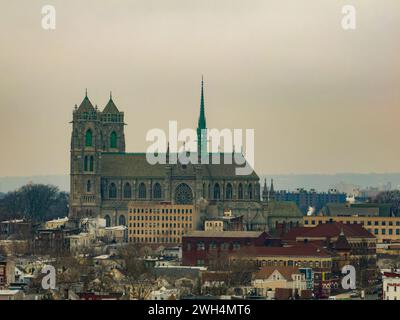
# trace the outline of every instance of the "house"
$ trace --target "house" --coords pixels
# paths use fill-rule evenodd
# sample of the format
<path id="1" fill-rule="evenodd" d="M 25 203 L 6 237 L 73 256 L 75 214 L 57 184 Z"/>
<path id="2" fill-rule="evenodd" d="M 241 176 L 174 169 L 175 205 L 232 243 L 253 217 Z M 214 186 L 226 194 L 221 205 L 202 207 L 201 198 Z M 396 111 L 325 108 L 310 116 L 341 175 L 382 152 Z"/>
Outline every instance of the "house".
<path id="1" fill-rule="evenodd" d="M 68 217 L 63 217 L 65 218 L 59 218 L 47 221 L 44 224 L 44 228 L 47 229 L 58 229 L 63 227 L 67 224 L 69 220 Z"/>
<path id="2" fill-rule="evenodd" d="M 80 252 L 88 248 L 90 244 L 90 240 L 89 235 L 88 233 L 79 233 L 81 234 L 67 236 L 66 239 L 68 243 L 69 250 L 72 252 Z"/>
<path id="3" fill-rule="evenodd" d="M 282 289 L 291 289 L 293 296 L 296 292 L 301 296 L 301 292 L 307 289 L 307 285 L 305 275 L 297 267 L 281 266 L 275 267 L 271 266 L 269 267 L 263 267 L 258 271 L 253 274 L 252 281 L 252 286 L 255 288 L 258 295 L 265 296 L 269 298 L 275 298 L 275 291 L 277 288 Z"/>
<path id="4" fill-rule="evenodd" d="M 9 284 L 15 282 L 15 265 L 14 261 L 8 258 L 4 257 L 0 255 L 0 289 L 3 289 L 8 288 Z"/>
<path id="5" fill-rule="evenodd" d="M 126 242 L 127 240 L 127 227 L 123 225 L 119 225 L 119 226 L 110 227 L 106 227 L 104 230 L 104 240 L 108 243 L 119 243 Z"/>
<path id="6" fill-rule="evenodd" d="M 383 272 L 382 279 L 383 284 L 382 285 L 383 294 L 382 297 L 383 300 L 400 300 L 400 272 L 393 271 L 389 271 L 387 272 Z"/>

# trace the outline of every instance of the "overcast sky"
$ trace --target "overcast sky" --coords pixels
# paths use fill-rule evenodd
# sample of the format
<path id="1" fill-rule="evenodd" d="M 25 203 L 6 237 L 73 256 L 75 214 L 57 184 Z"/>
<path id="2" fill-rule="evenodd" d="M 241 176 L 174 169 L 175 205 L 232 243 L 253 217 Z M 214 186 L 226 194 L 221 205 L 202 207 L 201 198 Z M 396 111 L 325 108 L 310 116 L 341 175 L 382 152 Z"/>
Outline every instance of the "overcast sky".
<path id="1" fill-rule="evenodd" d="M 168 127 L 168 120 L 177 120 L 180 128 L 196 127 L 198 117 L 201 74 L 205 77 L 206 124 L 210 128 L 255 128 L 255 167 L 260 174 L 297 173 L 376 172 L 400 172 L 400 0 L 350 0 L 346 1 L 296 0 L 125 0 L 65 0 L 61 1 L 3 0 L 1 4 L 0 27 L 0 138 L 1 145 L 0 176 L 58 174 L 69 173 L 69 153 L 72 111 L 75 104 L 80 104 L 87 86 L 92 103 L 104 108 L 112 89 L 115 103 L 125 114 L 127 152 L 145 151 L 149 144 L 144 140 L 148 129 Z M 357 30 L 345 32 L 341 26 L 341 7 L 351 3 L 357 8 Z M 41 28 L 41 7 L 47 4 L 54 5 L 57 13 L 56 30 L 47 32 Z"/>

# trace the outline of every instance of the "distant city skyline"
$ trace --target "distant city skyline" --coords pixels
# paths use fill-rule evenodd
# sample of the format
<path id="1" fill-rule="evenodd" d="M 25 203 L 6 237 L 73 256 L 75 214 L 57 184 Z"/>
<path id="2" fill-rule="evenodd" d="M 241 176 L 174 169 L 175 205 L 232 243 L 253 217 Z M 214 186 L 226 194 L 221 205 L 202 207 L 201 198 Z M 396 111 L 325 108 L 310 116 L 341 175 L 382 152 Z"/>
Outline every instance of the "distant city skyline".
<path id="1" fill-rule="evenodd" d="M 57 12 L 57 27 L 53 32 L 41 29 L 41 2 L 16 0 L 2 4 L 5 15 L 0 21 L 1 58 L 0 87 L 0 133 L 3 152 L 0 161 L 0 177 L 10 176 L 60 175 L 69 173 L 70 120 L 74 105 L 81 103 L 87 87 L 90 100 L 103 109 L 112 89 L 114 102 L 126 115 L 127 152 L 144 152 L 149 144 L 145 139 L 147 131 L 153 128 L 167 129 L 168 120 L 177 120 L 179 128 L 196 127 L 200 96 L 199 83 L 203 73 L 205 82 L 205 105 L 208 128 L 255 128 L 255 170 L 272 175 L 317 173 L 330 174 L 341 172 L 370 173 L 400 172 L 400 150 L 397 146 L 400 126 L 400 65 L 398 57 L 400 50 L 400 3 L 396 0 L 356 2 L 357 16 L 357 30 L 344 32 L 341 26 L 343 0 L 324 2 L 313 0 L 302 3 L 287 0 L 279 1 L 267 0 L 246 2 L 230 0 L 212 1 L 119 1 L 117 6 L 105 0 L 87 1 L 51 1 Z"/>

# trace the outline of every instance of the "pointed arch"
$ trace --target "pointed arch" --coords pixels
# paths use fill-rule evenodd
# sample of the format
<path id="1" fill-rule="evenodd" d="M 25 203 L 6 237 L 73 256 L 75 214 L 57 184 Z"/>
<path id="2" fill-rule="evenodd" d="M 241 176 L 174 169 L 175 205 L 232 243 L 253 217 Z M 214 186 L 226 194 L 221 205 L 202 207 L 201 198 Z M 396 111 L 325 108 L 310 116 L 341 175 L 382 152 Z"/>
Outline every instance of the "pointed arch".
<path id="1" fill-rule="evenodd" d="M 105 215 L 104 220 L 105 218 L 106 226 L 106 227 L 110 227 L 111 225 L 111 219 L 109 215 Z"/>
<path id="2" fill-rule="evenodd" d="M 139 188 L 139 198 L 142 199 L 146 199 L 146 187 L 144 183 L 142 183 L 144 182 L 140 183 Z"/>
<path id="3" fill-rule="evenodd" d="M 225 198 L 229 200 L 231 200 L 233 195 L 233 192 L 231 183 L 228 183 L 226 186 L 226 190 L 225 194 L 226 192 Z"/>
<path id="4" fill-rule="evenodd" d="M 115 184 L 116 183 L 111 183 L 109 187 L 109 197 L 110 199 L 114 199 L 117 198 L 117 188 Z"/>
<path id="5" fill-rule="evenodd" d="M 124 198 L 127 198 L 128 199 L 132 197 L 132 188 L 130 183 L 126 182 L 124 186 L 124 190 L 123 195 L 124 193 Z"/>
<path id="6" fill-rule="evenodd" d="M 125 226 L 126 224 L 126 219 L 124 215 L 120 215 L 118 220 L 119 224 L 120 225 L 121 225 Z"/>
<path id="7" fill-rule="evenodd" d="M 90 156 L 89 161 L 89 171 L 93 172 L 94 170 L 94 157 L 92 156 Z"/>
<path id="8" fill-rule="evenodd" d="M 153 188 L 153 198 L 156 199 L 161 199 L 162 197 L 162 192 L 161 185 L 159 183 L 155 183 L 155 184 Z"/>
<path id="9" fill-rule="evenodd" d="M 219 200 L 221 195 L 220 190 L 220 186 L 217 182 L 214 186 L 214 198 L 215 200 Z"/>
<path id="10" fill-rule="evenodd" d="M 110 135 L 110 148 L 117 148 L 117 135 L 115 131 L 113 131 Z"/>
<path id="11" fill-rule="evenodd" d="M 248 197 L 249 199 L 253 199 L 253 187 L 251 183 L 248 185 Z"/>
<path id="12" fill-rule="evenodd" d="M 85 134 L 85 146 L 88 147 L 92 147 L 92 144 L 93 140 L 92 142 L 93 137 L 92 130 L 90 129 L 88 129 Z"/>
<path id="13" fill-rule="evenodd" d="M 243 198 L 243 187 L 242 183 L 239 183 L 238 188 L 238 199 L 242 200 Z"/>

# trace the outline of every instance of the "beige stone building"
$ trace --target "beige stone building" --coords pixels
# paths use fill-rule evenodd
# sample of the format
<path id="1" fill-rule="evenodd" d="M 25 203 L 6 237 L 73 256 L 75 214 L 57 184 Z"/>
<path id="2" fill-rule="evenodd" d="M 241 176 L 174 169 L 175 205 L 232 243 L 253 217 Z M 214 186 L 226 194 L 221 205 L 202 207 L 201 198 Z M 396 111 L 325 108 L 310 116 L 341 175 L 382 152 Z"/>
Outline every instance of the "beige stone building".
<path id="1" fill-rule="evenodd" d="M 129 242 L 134 243 L 161 244 L 178 244 L 182 242 L 182 235 L 186 234 L 190 231 L 194 230 L 199 218 L 194 205 L 180 205 L 164 203 L 155 204 L 131 202 L 129 205 L 128 228 L 128 236 Z"/>

